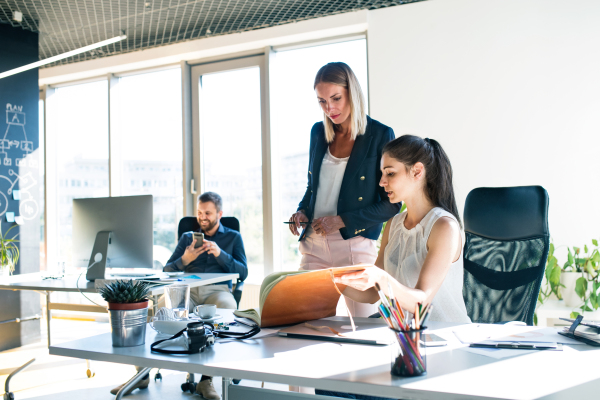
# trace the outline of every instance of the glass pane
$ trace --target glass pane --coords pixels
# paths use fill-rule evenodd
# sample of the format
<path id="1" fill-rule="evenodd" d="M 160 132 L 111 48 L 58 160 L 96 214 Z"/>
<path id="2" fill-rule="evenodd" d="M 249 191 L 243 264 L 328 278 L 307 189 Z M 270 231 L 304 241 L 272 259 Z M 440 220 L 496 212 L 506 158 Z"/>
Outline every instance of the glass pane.
<path id="1" fill-rule="evenodd" d="M 65 87 L 56 89 L 55 113 L 53 120 L 57 125 L 53 131 L 57 132 L 56 158 L 57 162 L 57 203 L 59 243 L 58 261 L 71 265 L 72 243 L 72 199 L 77 198 L 104 197 L 109 196 L 108 171 L 108 95 L 107 80 Z"/>
<path id="2" fill-rule="evenodd" d="M 279 181 L 281 197 L 281 221 L 287 221 L 296 210 L 306 190 L 309 153 L 310 132 L 314 123 L 323 120 L 323 114 L 317 101 L 313 87 L 315 75 L 321 66 L 333 61 L 346 62 L 356 74 L 366 99 L 368 99 L 366 40 L 359 40 L 286 51 L 277 53 L 271 69 L 271 123 L 272 135 L 278 137 L 279 149 L 273 149 L 275 157 L 280 157 Z M 282 270 L 298 270 L 301 257 L 298 250 L 298 237 L 293 236 L 286 225 L 282 224 L 281 230 L 282 256 Z M 293 123 L 290 123 L 290 110 L 293 110 Z"/>
<path id="3" fill-rule="evenodd" d="M 203 180 L 203 191 L 214 191 L 223 197 L 223 216 L 234 216 L 239 219 L 248 263 L 250 281 L 262 281 L 264 268 L 262 186 L 261 118 L 260 95 L 260 71 L 258 67 L 239 70 L 203 75 L 200 84 L 200 129 L 202 140 L 202 156 L 204 171 Z"/>
<path id="4" fill-rule="evenodd" d="M 119 78 L 117 94 L 120 113 L 117 118 L 117 131 L 121 148 L 121 192 L 122 196 L 149 194 L 153 195 L 155 260 L 164 265 L 174 250 L 177 243 L 177 225 L 183 214 L 182 149 L 181 70 L 178 68 Z"/>
<path id="5" fill-rule="evenodd" d="M 39 100 L 39 148 L 38 152 L 39 156 L 39 175 L 41 184 L 38 185 L 39 189 L 39 201 L 40 239 L 40 271 L 47 271 L 44 231 L 45 227 L 45 195 L 43 182 L 45 182 L 45 165 L 44 142 L 45 136 L 44 113 L 44 100 Z"/>

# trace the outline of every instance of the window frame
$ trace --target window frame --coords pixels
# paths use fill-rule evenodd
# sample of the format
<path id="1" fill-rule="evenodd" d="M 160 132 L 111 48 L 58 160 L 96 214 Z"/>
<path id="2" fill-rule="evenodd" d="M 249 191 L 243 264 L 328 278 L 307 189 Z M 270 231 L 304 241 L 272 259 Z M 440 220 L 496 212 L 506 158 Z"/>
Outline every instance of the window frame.
<path id="1" fill-rule="evenodd" d="M 117 142 L 119 137 L 111 108 L 117 105 L 110 96 L 115 94 L 119 78 L 173 68 L 181 68 L 182 101 L 183 211 L 185 215 L 195 215 L 195 200 L 202 187 L 201 139 L 199 128 L 199 109 L 193 103 L 198 101 L 198 87 L 192 83 L 197 82 L 201 73 L 217 72 L 256 66 L 260 68 L 261 105 L 263 204 L 264 276 L 279 270 L 275 266 L 281 258 L 279 234 L 275 234 L 280 228 L 280 195 L 278 185 L 272 184 L 279 179 L 274 171 L 278 171 L 279 159 L 277 152 L 277 138 L 271 135 L 270 104 L 270 69 L 271 61 L 276 52 L 306 48 L 368 38 L 366 32 L 324 37 L 313 40 L 280 44 L 275 47 L 269 46 L 239 53 L 232 53 L 190 61 L 181 61 L 177 64 L 169 63 L 152 67 L 121 71 L 115 71 L 104 75 L 40 86 L 40 99 L 44 101 L 44 167 L 45 173 L 44 186 L 44 236 L 47 267 L 49 271 L 58 266 L 58 236 L 47 233 L 57 231 L 59 222 L 57 212 L 57 195 L 59 183 L 57 179 L 55 151 L 50 151 L 56 144 L 56 131 L 51 127 L 54 123 L 52 97 L 58 88 L 104 80 L 108 80 L 109 174 L 108 178 L 109 196 L 118 196 L 120 192 L 120 184 L 121 172 L 118 167 L 120 158 Z M 367 72 L 368 70 L 368 40 L 367 42 Z"/>
<path id="2" fill-rule="evenodd" d="M 261 134 L 262 177 L 263 209 L 263 230 L 264 276 L 274 272 L 274 263 L 278 259 L 279 243 L 273 243 L 276 239 L 273 215 L 274 207 L 273 185 L 272 166 L 272 144 L 270 132 L 270 105 L 269 82 L 269 64 L 272 51 L 269 46 L 262 54 L 249 55 L 217 61 L 197 64 L 190 67 L 191 120 L 191 157 L 193 161 L 193 167 L 190 184 L 191 193 L 197 195 L 203 191 L 205 179 L 202 160 L 203 142 L 203 133 L 200 128 L 201 111 L 199 105 L 199 83 L 202 75 L 248 68 L 253 67 L 258 67 L 260 72 Z M 192 209 L 188 211 L 188 215 L 195 215 L 195 200 L 194 198 Z"/>

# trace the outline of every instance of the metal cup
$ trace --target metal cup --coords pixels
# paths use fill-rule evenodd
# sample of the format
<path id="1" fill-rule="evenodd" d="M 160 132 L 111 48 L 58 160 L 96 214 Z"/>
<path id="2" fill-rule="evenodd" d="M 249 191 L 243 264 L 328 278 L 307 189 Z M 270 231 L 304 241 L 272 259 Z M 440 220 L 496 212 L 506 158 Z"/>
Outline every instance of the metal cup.
<path id="1" fill-rule="evenodd" d="M 148 312 L 148 308 L 142 308 L 144 309 L 128 310 L 109 310 L 110 314 L 111 329 L 112 335 L 112 342 L 114 347 L 126 347 L 142 345 L 145 343 L 145 337 Z"/>

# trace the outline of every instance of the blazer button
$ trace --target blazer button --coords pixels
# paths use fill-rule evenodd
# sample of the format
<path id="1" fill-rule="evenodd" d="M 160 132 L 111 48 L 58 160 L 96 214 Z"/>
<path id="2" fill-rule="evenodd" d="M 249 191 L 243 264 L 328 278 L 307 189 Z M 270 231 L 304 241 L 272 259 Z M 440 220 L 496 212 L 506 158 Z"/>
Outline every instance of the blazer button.
<path id="1" fill-rule="evenodd" d="M 359 196 L 358 201 L 362 201 L 363 199 L 364 198 L 360 197 Z"/>
<path id="2" fill-rule="evenodd" d="M 365 176 L 361 176 L 360 179 L 361 180 L 365 180 Z"/>

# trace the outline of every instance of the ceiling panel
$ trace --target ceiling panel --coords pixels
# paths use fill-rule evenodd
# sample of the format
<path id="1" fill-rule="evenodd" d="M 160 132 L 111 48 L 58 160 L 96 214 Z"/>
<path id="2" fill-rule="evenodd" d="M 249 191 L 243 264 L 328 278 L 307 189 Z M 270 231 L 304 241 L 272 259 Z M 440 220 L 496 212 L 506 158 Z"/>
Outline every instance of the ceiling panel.
<path id="1" fill-rule="evenodd" d="M 371 0 L 186 0 L 153 0 L 137 1 L 115 0 L 0 0 L 0 22 L 40 33 L 39 56 L 43 59 L 123 34 L 128 35 L 126 40 L 47 65 L 47 67 L 114 55 L 190 40 L 258 29 L 347 12 L 394 6 L 421 0 L 393 1 Z M 14 10 L 23 12 L 23 19 L 20 23 L 12 19 Z"/>

